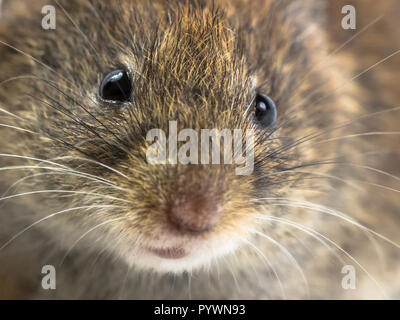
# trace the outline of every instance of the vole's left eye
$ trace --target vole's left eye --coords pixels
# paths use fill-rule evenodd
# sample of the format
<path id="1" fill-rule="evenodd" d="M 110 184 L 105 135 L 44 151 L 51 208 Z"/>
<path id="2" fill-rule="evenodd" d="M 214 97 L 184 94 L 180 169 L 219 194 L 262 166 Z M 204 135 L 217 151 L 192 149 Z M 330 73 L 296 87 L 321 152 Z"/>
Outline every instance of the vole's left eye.
<path id="1" fill-rule="evenodd" d="M 265 127 L 269 127 L 273 126 L 276 122 L 277 116 L 277 111 L 276 106 L 272 99 L 271 98 L 264 94 L 257 94 L 257 95 L 254 101 L 255 113 L 255 117 L 260 124 Z"/>
<path id="2" fill-rule="evenodd" d="M 129 101 L 131 94 L 132 88 L 131 81 L 127 72 L 123 70 L 115 70 L 106 75 L 101 84 L 99 90 L 99 94 L 100 98 L 106 102 L 111 103 L 121 103 Z"/>

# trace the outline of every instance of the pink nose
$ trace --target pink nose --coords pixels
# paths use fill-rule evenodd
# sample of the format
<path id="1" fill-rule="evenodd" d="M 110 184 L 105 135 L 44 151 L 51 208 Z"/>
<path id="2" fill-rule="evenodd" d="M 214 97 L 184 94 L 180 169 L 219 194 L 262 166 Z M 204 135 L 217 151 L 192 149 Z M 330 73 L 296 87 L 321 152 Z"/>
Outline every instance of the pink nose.
<path id="1" fill-rule="evenodd" d="M 181 232 L 190 233 L 202 233 L 210 230 L 217 222 L 219 218 L 217 204 L 217 202 L 214 197 L 198 190 L 193 192 L 186 192 L 175 195 L 177 198 L 173 201 L 171 201 L 166 211 L 167 216 L 170 223 Z"/>

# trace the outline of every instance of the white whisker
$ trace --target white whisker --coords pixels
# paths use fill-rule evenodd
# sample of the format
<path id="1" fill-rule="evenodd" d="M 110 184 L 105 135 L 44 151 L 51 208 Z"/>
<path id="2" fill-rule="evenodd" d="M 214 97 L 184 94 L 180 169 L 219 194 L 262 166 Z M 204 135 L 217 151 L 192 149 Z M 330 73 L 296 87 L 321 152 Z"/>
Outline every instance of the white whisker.
<path id="1" fill-rule="evenodd" d="M 97 196 L 101 196 L 102 199 L 106 199 L 115 200 L 121 201 L 129 203 L 129 201 L 124 199 L 117 198 L 112 196 L 105 195 L 97 193 L 78 191 L 62 190 L 56 189 L 58 190 L 42 190 L 27 192 L 12 195 L 0 198 L 0 201 L 2 201 L 19 197 L 30 195 L 40 194 L 47 193 L 56 193 L 75 194 L 86 195 Z"/>
<path id="2" fill-rule="evenodd" d="M 37 134 L 39 133 L 30 130 L 15 126 L 11 125 L 4 124 L 0 123 L 0 127 L 8 128 L 13 129 L 20 131 L 27 132 L 33 134 Z"/>
<path id="3" fill-rule="evenodd" d="M 85 161 L 99 165 L 102 167 L 103 167 L 129 180 L 129 177 L 121 172 L 115 169 L 100 162 L 90 159 L 80 157 L 70 156 L 66 156 L 64 157 L 60 157 L 52 159 L 55 160 L 67 159 L 69 158 L 73 160 L 80 160 Z"/>
<path id="4" fill-rule="evenodd" d="M 308 231 L 316 234 L 323 239 L 331 244 L 353 261 L 375 284 L 379 289 L 384 297 L 387 298 L 387 295 L 384 289 L 381 285 L 366 269 L 366 268 L 361 265 L 354 257 L 335 242 L 330 239 L 322 234 L 303 225 L 296 223 L 291 220 L 283 218 L 272 217 L 270 216 L 266 217 L 258 214 L 257 219 L 275 220 L 292 226 L 296 228 L 298 228 L 304 231 L 303 228 Z"/>
<path id="5" fill-rule="evenodd" d="M 97 179 L 92 179 L 94 178 L 84 176 L 84 175 L 68 172 L 47 172 L 45 173 L 40 173 L 28 175 L 18 180 L 11 185 L 1 196 L 1 197 L 5 197 L 12 189 L 21 183 L 31 178 L 38 177 L 38 176 L 55 175 L 70 175 L 74 176 L 83 177 L 87 179 L 96 181 L 97 182 L 102 183 L 102 181 L 99 182 Z M 115 188 L 114 186 L 110 186 L 108 183 L 106 187 Z"/>
<path id="6" fill-rule="evenodd" d="M 8 47 L 25 56 L 32 60 L 38 64 L 49 70 L 60 77 L 61 78 L 70 83 L 73 84 L 73 82 L 69 80 L 64 77 L 58 72 L 46 64 L 27 53 L 7 43 L 0 40 L 0 43 Z"/>
<path id="7" fill-rule="evenodd" d="M 366 31 L 368 29 L 379 21 L 385 16 L 382 14 L 369 23 L 352 36 L 333 51 L 330 53 L 322 60 L 318 63 L 313 66 L 302 78 L 302 82 L 315 70 L 321 65 L 323 65 L 328 61 L 340 51 L 356 38 Z M 294 96 L 297 96 L 299 92 L 297 89 L 299 88 L 300 84 L 293 89 L 294 92 L 296 92 Z"/>
<path id="8" fill-rule="evenodd" d="M 85 177 L 89 177 L 96 181 L 100 183 L 106 184 L 120 190 L 124 191 L 126 190 L 122 188 L 117 186 L 109 180 L 89 174 L 73 170 L 58 168 L 53 167 L 37 166 L 7 166 L 9 167 L 4 167 L 0 168 L 0 171 L 17 170 L 18 170 L 39 169 L 62 172 L 70 172 L 79 174 L 79 176 Z"/>
<path id="9" fill-rule="evenodd" d="M 314 146 L 320 144 L 326 143 L 328 142 L 341 140 L 348 139 L 356 137 L 369 136 L 388 135 L 400 135 L 400 132 L 367 132 L 365 133 L 355 134 L 342 136 L 318 141 L 310 145 L 310 146 Z"/>
<path id="10" fill-rule="evenodd" d="M 95 226 L 91 228 L 76 240 L 73 244 L 67 251 L 61 260 L 60 265 L 59 263 L 60 268 L 66 258 L 73 249 L 79 242 L 80 241 L 90 233 L 103 226 L 110 223 L 121 220 L 125 220 L 128 218 L 124 217 L 120 217 L 118 218 L 110 219 L 100 223 Z"/>
<path id="11" fill-rule="evenodd" d="M 258 255 L 262 258 L 262 261 L 268 265 L 269 269 L 271 269 L 278 282 L 281 292 L 283 299 L 287 299 L 286 294 L 283 285 L 277 272 L 269 260 L 262 251 L 258 248 L 252 243 L 246 239 L 242 237 L 237 235 L 238 239 L 250 246 L 253 250 L 255 250 Z"/>
<path id="12" fill-rule="evenodd" d="M 0 112 L 2 112 L 15 118 L 22 121 L 26 121 L 26 120 L 7 110 L 6 109 L 0 108 Z"/>
<path id="13" fill-rule="evenodd" d="M 371 66 L 354 76 L 348 80 L 344 81 L 345 82 L 341 85 L 332 90 L 329 94 L 325 95 L 319 99 L 312 103 L 312 105 L 315 105 L 319 103 L 333 94 L 347 86 L 350 83 L 354 81 L 366 73 L 383 63 L 387 61 L 387 60 L 400 53 L 400 49 L 399 49 Z M 305 97 L 302 101 L 291 108 L 291 110 L 296 108 L 306 101 L 316 93 L 319 89 L 316 89 L 313 91 Z"/>
<path id="14" fill-rule="evenodd" d="M 338 218 L 360 228 L 361 229 L 370 233 L 387 242 L 400 249 L 400 245 L 391 240 L 383 235 L 363 225 L 352 219 L 347 215 L 337 210 L 334 210 L 321 205 L 309 202 L 296 199 L 286 198 L 262 198 L 258 200 L 275 200 L 280 202 L 272 203 L 268 203 L 268 205 L 277 206 L 284 206 L 300 208 L 309 209 L 311 210 L 328 214 Z"/>
<path id="15" fill-rule="evenodd" d="M 20 231 L 12 237 L 5 243 L 0 247 L 0 251 L 4 249 L 6 247 L 12 242 L 23 234 L 27 231 L 29 230 L 40 223 L 49 219 L 56 216 L 73 211 L 86 209 L 105 208 L 123 208 L 122 206 L 108 205 L 95 205 L 91 206 L 82 206 L 78 207 L 70 208 L 53 213 L 33 223 Z"/>
<path id="16" fill-rule="evenodd" d="M 271 237 L 265 234 L 253 229 L 249 228 L 242 228 L 248 232 L 259 235 L 259 236 L 268 240 L 277 246 L 288 258 L 298 271 L 300 274 L 302 278 L 307 292 L 307 296 L 310 296 L 309 287 L 308 281 L 301 267 L 298 263 L 294 256 L 289 252 L 289 250 L 277 241 Z"/>

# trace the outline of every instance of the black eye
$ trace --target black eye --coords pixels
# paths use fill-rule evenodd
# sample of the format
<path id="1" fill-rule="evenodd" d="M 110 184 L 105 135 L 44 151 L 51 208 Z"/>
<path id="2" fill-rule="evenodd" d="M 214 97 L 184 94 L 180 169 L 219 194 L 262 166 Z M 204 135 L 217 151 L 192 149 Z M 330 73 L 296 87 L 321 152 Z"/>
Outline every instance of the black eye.
<path id="1" fill-rule="evenodd" d="M 103 80 L 100 86 L 99 92 L 99 96 L 105 101 L 109 103 L 120 103 L 129 101 L 131 94 L 132 87 L 131 85 L 131 81 L 127 72 L 123 70 L 116 70 L 109 73 Z"/>
<path id="2" fill-rule="evenodd" d="M 272 127 L 276 122 L 277 116 L 277 112 L 275 104 L 271 98 L 264 94 L 257 94 L 254 104 L 255 108 L 255 116 L 257 120 L 262 126 L 267 127 Z"/>

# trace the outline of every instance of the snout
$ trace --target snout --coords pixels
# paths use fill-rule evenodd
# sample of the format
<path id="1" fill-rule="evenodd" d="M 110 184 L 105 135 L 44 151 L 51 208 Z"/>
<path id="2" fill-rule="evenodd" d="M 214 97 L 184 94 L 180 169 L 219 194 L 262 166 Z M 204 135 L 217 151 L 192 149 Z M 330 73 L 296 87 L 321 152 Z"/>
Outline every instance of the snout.
<path id="1" fill-rule="evenodd" d="M 214 185 L 213 187 L 208 183 L 193 184 L 188 186 L 183 183 L 175 190 L 173 198 L 168 203 L 165 212 L 169 224 L 179 232 L 186 234 L 201 234 L 211 230 L 218 222 L 220 217 L 219 206 L 219 197 Z"/>

